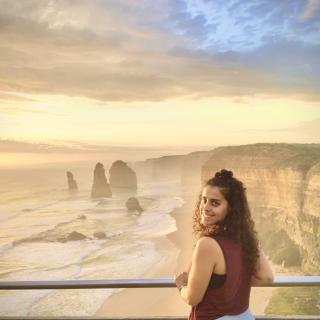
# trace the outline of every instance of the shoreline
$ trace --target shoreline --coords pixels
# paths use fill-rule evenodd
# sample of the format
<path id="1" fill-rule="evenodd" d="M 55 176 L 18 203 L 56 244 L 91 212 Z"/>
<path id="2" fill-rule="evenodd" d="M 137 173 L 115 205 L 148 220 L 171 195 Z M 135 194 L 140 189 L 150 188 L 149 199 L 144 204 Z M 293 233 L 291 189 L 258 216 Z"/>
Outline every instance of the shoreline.
<path id="1" fill-rule="evenodd" d="M 183 302 L 176 288 L 127 288 L 109 297 L 96 312 L 94 316 L 109 316 L 107 317 L 119 316 L 121 309 L 121 317 L 158 316 L 188 316 L 190 309 L 188 305 Z M 168 234 L 164 237 L 149 239 L 155 244 L 156 250 L 162 258 L 141 275 L 142 278 L 173 278 L 176 273 L 187 264 L 187 260 L 191 258 L 192 244 L 192 236 L 186 244 L 186 239 L 185 235 L 190 233 L 188 229 L 183 234 L 181 231 L 191 227 L 193 208 L 194 203 L 187 197 L 183 197 L 185 202 L 182 206 L 174 209 L 169 214 L 175 219 L 177 230 Z M 190 250 L 185 249 L 190 246 Z"/>

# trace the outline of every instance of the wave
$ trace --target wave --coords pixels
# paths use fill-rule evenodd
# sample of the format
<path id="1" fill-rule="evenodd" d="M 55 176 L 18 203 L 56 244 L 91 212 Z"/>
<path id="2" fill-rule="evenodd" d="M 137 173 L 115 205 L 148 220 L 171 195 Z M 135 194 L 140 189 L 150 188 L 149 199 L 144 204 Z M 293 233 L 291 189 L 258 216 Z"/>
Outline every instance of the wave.
<path id="1" fill-rule="evenodd" d="M 68 234 L 64 235 L 59 232 L 59 229 L 64 226 L 69 225 L 76 221 L 80 220 L 84 220 L 86 219 L 84 215 L 80 215 L 76 218 L 72 219 L 71 220 L 59 223 L 51 229 L 32 235 L 28 237 L 16 240 L 12 242 L 12 246 L 15 246 L 23 243 L 42 242 L 61 242 L 76 241 L 76 236 L 73 238 L 68 238 Z M 83 235 L 83 239 L 94 239 L 89 237 L 88 237 L 79 232 L 78 235 Z M 75 229 L 74 232 L 78 232 Z"/>
<path id="2" fill-rule="evenodd" d="M 68 196 L 54 201 L 44 202 L 40 204 L 39 203 L 40 200 L 37 200 L 37 204 L 29 206 L 24 208 L 20 210 L 14 210 L 11 212 L 6 211 L 6 213 L 5 214 L 0 216 L 0 222 L 3 222 L 17 217 L 26 213 L 32 212 L 53 206 L 61 202 L 74 200 L 77 199 L 75 196 Z M 25 199 L 30 199 L 30 197 L 25 197 Z"/>
<path id="3" fill-rule="evenodd" d="M 0 253 L 0 277 L 4 279 L 26 280 L 83 279 L 105 279 L 138 277 L 160 259 L 159 255 L 151 239 L 165 235 L 175 227 L 175 221 L 169 214 L 173 209 L 182 205 L 183 201 L 180 197 L 174 197 L 180 193 L 168 189 L 163 184 L 159 187 L 147 188 L 136 197 L 144 210 L 140 216 L 128 213 L 125 204 L 126 199 L 122 197 L 116 197 L 99 202 L 90 199 L 88 195 L 83 192 L 74 197 L 66 196 L 61 196 L 57 199 L 30 206 L 25 206 L 12 221 L 4 223 L 2 227 L 5 232 L 3 239 L 10 241 L 10 245 L 4 246 L 5 251 Z M 17 304 L 24 299 L 29 302 L 18 308 L 5 307 L 6 315 L 17 314 L 34 316 L 52 313 L 59 317 L 61 312 L 65 315 L 74 315 L 93 314 L 111 293 L 106 294 L 103 290 L 87 291 L 79 290 L 71 295 L 75 298 L 69 303 L 68 299 L 69 295 L 67 290 L 56 290 L 39 296 L 29 290 L 31 296 L 25 297 L 19 292 L 14 294 L 14 299 Z M 5 306 L 9 300 L 13 301 L 9 295 L 4 295 L 0 300 L 0 304 Z M 73 232 L 78 232 L 79 239 L 74 241 L 67 237 Z M 95 232 L 104 233 L 105 237 L 98 238 Z M 55 305 L 61 305 L 64 309 L 57 309 Z M 75 306 L 74 302 L 81 303 Z"/>

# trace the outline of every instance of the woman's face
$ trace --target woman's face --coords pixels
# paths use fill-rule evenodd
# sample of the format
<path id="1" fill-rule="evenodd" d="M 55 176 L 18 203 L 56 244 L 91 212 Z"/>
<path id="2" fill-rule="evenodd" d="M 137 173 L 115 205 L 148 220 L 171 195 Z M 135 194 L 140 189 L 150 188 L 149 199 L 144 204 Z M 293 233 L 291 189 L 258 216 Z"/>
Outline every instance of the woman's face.
<path id="1" fill-rule="evenodd" d="M 200 221 L 202 225 L 207 226 L 212 226 L 224 220 L 228 212 L 228 202 L 220 191 L 219 187 L 205 186 L 203 190 L 202 195 L 200 206 L 200 211 L 201 217 Z"/>

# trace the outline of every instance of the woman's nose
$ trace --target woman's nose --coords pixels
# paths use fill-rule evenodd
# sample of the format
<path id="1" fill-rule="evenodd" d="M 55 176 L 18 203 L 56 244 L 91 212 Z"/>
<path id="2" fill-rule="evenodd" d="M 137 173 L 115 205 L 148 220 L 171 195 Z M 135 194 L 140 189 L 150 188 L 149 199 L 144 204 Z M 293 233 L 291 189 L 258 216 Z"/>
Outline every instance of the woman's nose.
<path id="1" fill-rule="evenodd" d="M 210 209 L 210 205 L 208 201 L 206 204 L 205 202 L 204 209 L 206 211 L 208 211 Z"/>

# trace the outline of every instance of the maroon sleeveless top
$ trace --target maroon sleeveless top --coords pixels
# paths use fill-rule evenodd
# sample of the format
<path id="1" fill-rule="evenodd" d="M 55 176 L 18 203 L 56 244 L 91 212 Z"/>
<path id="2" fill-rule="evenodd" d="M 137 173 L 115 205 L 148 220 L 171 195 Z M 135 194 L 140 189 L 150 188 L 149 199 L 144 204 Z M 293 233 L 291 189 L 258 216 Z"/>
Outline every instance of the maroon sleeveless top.
<path id="1" fill-rule="evenodd" d="M 251 287 L 251 277 L 248 270 L 246 261 L 240 245 L 233 240 L 227 239 L 220 236 L 213 236 L 220 246 L 224 255 L 226 266 L 226 279 L 222 286 L 216 288 L 208 287 L 202 300 L 197 306 L 192 307 L 189 317 L 189 320 L 212 320 L 227 315 L 235 315 L 244 312 L 249 306 L 249 299 Z"/>

